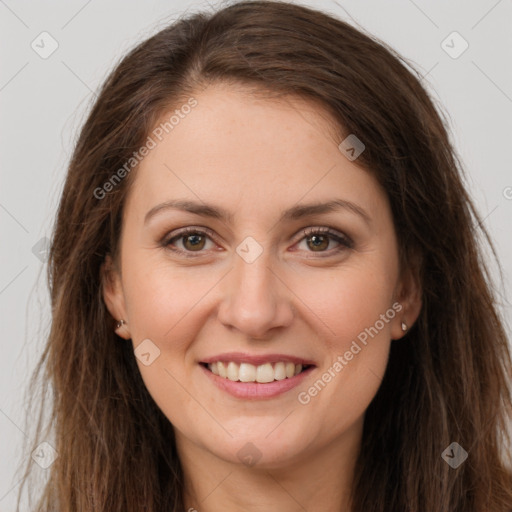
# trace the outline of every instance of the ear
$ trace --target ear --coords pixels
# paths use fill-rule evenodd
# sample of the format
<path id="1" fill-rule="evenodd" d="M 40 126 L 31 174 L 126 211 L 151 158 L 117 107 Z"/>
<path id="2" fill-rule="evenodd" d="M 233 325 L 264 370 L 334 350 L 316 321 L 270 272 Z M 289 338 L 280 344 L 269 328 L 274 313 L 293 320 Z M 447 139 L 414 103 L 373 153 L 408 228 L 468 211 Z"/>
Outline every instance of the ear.
<path id="1" fill-rule="evenodd" d="M 102 293 L 104 301 L 108 310 L 114 319 L 115 323 L 123 319 L 126 323 L 120 327 L 116 328 L 115 331 L 119 336 L 127 340 L 131 339 L 129 328 L 120 273 L 109 254 L 108 254 L 101 266 L 100 272 L 101 272 Z"/>
<path id="2" fill-rule="evenodd" d="M 416 258 L 413 263 L 402 272 L 395 296 L 395 301 L 403 307 L 399 311 L 397 308 L 397 313 L 392 322 L 391 333 L 391 339 L 399 339 L 405 336 L 417 319 L 420 313 L 422 305 L 422 290 L 421 281 L 419 273 L 419 258 Z M 402 325 L 403 321 L 407 326 L 407 330 L 403 332 Z"/>

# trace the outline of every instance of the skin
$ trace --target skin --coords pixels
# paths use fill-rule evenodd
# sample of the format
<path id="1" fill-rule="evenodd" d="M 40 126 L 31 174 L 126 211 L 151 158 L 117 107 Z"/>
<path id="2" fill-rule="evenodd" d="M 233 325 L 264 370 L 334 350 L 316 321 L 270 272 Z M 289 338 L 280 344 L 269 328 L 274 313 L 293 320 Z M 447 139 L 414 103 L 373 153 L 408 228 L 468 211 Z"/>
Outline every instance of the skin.
<path id="1" fill-rule="evenodd" d="M 235 85 L 214 84 L 194 96 L 199 103 L 141 162 L 125 205 L 119 267 L 106 257 L 104 298 L 111 315 L 128 323 L 116 331 L 136 347 L 148 338 L 161 352 L 148 367 L 136 359 L 147 390 L 175 428 L 177 445 L 186 479 L 186 510 L 193 507 L 199 511 L 350 511 L 349 493 L 355 460 L 359 452 L 365 411 L 377 391 L 386 368 L 391 340 L 403 337 L 402 320 L 410 327 L 418 316 L 421 305 L 419 287 L 410 272 L 399 272 L 397 240 L 387 196 L 373 176 L 340 153 L 328 114 L 315 104 L 296 97 L 262 99 Z M 250 400 L 235 398 L 213 385 L 198 363 L 206 357 L 235 350 L 251 354 L 286 353 L 315 361 L 316 369 L 297 387 L 271 399 Z M 298 400 L 298 394 L 309 389 L 350 347 L 359 334 L 371 326 L 397 302 L 403 307 L 321 391 L 303 406 Z M 330 200 L 338 197 L 356 204 L 370 216 L 369 224 L 348 208 L 279 223 L 280 212 L 298 204 Z M 156 205 L 177 198 L 211 203 L 234 214 L 231 221 L 210 218 L 174 209 L 162 210 L 144 225 L 145 214 Z M 183 237 L 174 240 L 174 247 L 200 256 L 188 258 L 160 245 L 160 241 L 187 226 L 211 229 L 215 235 L 195 242 Z M 330 237 L 320 239 L 319 248 L 301 230 L 311 227 L 329 227 L 354 241 L 349 249 Z M 261 246 L 262 254 L 249 264 L 235 250 L 248 235 Z M 245 465 L 236 454 L 250 441 L 261 457 L 254 466 Z"/>

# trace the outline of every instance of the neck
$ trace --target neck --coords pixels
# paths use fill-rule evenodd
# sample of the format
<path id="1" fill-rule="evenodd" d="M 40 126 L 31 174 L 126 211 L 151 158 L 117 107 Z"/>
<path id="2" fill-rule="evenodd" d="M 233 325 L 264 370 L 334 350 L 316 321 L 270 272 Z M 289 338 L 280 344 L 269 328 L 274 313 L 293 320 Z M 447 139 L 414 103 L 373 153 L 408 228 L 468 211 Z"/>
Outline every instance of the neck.
<path id="1" fill-rule="evenodd" d="M 350 499 L 355 464 L 360 448 L 362 421 L 351 427 L 343 436 L 322 447 L 315 446 L 305 450 L 285 463 L 279 464 L 247 466 L 222 459 L 178 434 L 176 436 L 180 458 L 185 477 L 185 486 L 184 497 L 185 511 L 210 512 L 221 510 L 225 512 L 276 510 L 283 512 L 307 511 L 312 512 L 351 512 Z"/>

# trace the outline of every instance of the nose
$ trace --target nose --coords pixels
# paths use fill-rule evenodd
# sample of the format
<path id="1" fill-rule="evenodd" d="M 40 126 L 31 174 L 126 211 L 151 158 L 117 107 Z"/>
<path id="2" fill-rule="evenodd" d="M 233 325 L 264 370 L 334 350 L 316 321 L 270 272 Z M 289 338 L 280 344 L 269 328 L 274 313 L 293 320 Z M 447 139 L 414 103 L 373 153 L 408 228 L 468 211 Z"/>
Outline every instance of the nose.
<path id="1" fill-rule="evenodd" d="M 294 311 L 292 301 L 293 293 L 287 286 L 272 264 L 270 251 L 266 250 L 254 261 L 249 263 L 236 253 L 234 257 L 234 267 L 222 282 L 222 300 L 218 314 L 219 320 L 227 327 L 238 330 L 247 337 L 258 339 L 268 338 L 270 331 L 288 326 L 293 321 Z"/>

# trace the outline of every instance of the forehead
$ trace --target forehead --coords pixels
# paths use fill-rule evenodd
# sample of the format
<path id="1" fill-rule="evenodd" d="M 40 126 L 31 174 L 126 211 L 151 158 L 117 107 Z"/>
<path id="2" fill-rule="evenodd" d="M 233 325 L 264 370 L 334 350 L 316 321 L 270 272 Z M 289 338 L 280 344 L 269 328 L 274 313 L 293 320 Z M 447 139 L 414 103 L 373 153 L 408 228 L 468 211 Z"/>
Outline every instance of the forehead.
<path id="1" fill-rule="evenodd" d="M 315 200 L 342 194 L 356 196 L 364 202 L 375 205 L 384 199 L 376 181 L 369 173 L 347 159 L 338 149 L 339 139 L 334 121 L 319 103 L 292 96 L 270 98 L 228 85 L 218 84 L 192 96 L 197 103 L 193 108 L 180 110 L 179 104 L 163 116 L 156 128 L 164 126 L 160 139 L 153 136 L 155 145 L 135 170 L 135 179 L 126 207 L 147 210 L 159 202 L 178 197 L 230 205 L 260 214 L 271 206 L 278 212 L 302 199 Z M 165 125 L 174 113 L 174 123 Z"/>

